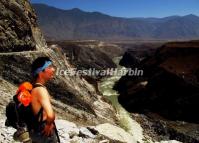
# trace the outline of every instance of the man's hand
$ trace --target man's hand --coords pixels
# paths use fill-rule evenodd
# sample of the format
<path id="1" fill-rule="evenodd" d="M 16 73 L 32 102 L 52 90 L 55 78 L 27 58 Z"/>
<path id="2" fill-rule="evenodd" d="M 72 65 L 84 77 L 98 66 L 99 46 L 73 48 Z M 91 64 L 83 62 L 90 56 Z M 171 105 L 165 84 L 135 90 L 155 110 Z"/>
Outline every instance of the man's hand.
<path id="1" fill-rule="evenodd" d="M 52 123 L 50 124 L 46 124 L 44 130 L 43 129 L 42 134 L 44 134 L 46 136 L 51 136 L 53 134 L 54 124 Z"/>

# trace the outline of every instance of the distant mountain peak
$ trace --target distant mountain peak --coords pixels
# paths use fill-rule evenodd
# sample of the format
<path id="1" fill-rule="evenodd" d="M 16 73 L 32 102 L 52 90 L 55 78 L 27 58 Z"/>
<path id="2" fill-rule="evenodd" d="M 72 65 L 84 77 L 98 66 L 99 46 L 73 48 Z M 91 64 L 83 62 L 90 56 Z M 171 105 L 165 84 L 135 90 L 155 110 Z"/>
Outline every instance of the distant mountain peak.
<path id="1" fill-rule="evenodd" d="M 183 17 L 190 17 L 197 18 L 199 17 L 193 14 L 188 14 L 190 15 L 186 15 Z"/>
<path id="2" fill-rule="evenodd" d="M 197 16 L 193 14 L 188 14 L 190 15 L 186 15 L 189 16 Z"/>
<path id="3" fill-rule="evenodd" d="M 84 12 L 80 9 L 78 8 L 74 8 L 72 9 L 71 10 L 71 11 L 78 12 Z"/>

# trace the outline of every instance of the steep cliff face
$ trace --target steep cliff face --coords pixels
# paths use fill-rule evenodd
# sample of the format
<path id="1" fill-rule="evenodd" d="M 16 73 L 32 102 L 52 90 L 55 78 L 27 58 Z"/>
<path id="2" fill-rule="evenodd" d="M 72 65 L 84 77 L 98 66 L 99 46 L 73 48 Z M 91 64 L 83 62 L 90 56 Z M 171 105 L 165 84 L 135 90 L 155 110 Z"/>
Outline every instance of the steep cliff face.
<path id="1" fill-rule="evenodd" d="M 1 52 L 25 51 L 39 49 L 45 46 L 42 36 L 37 24 L 36 20 L 36 16 L 29 2 L 25 0 L 19 0 L 21 1 L 15 0 L 1 0 L 0 3 L 0 10 L 1 8 L 0 17 L 0 48 Z"/>
<path id="2" fill-rule="evenodd" d="M 31 81 L 30 66 L 34 59 L 40 56 L 49 56 L 52 60 L 55 66 L 59 69 L 68 69 L 73 65 L 70 65 L 62 53 L 55 49 L 50 49 L 46 47 L 46 43 L 37 25 L 36 16 L 30 4 L 27 0 L 11 0 L 7 1 L 3 0 L 0 0 L 0 6 L 2 10 L 0 12 L 1 19 L 0 26 L 1 39 L 0 46 L 1 53 L 0 54 L 0 72 L 1 84 L 0 88 L 1 94 L 1 101 L 5 100 L 0 107 L 3 113 L 6 104 L 13 95 L 14 92 L 10 90 L 15 90 L 19 83 L 26 81 Z M 115 124 L 116 120 L 114 110 L 111 105 L 104 101 L 101 95 L 97 94 L 93 86 L 89 84 L 86 80 L 78 76 L 74 77 L 66 76 L 62 76 L 58 74 L 47 86 L 50 92 L 53 97 L 52 101 L 54 105 L 57 114 L 59 118 L 66 119 L 77 123 L 78 124 L 92 125 L 107 122 Z M 6 82 L 11 86 L 7 86 Z"/>

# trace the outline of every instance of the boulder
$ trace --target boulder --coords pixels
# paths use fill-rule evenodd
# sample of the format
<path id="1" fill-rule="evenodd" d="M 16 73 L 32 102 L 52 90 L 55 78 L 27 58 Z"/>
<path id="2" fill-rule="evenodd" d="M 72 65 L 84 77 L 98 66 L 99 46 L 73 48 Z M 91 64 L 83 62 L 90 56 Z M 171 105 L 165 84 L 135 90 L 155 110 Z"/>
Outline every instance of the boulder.
<path id="1" fill-rule="evenodd" d="M 101 124 L 96 126 L 95 129 L 96 130 L 100 133 L 98 134 L 100 134 L 106 137 L 114 142 L 121 143 L 134 143 L 138 142 L 133 138 L 133 136 L 128 133 L 123 129 L 113 125 L 106 123 L 105 124 Z"/>

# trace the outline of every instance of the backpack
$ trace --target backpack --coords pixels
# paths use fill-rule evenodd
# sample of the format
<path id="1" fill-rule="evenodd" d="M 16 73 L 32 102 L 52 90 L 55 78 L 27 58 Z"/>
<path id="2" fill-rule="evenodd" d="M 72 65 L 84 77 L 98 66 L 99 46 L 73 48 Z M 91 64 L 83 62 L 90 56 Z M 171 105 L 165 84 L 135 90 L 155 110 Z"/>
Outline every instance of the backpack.
<path id="1" fill-rule="evenodd" d="M 32 84 L 28 82 L 23 82 L 19 87 L 16 94 L 13 96 L 13 100 L 10 101 L 6 107 L 6 117 L 7 117 L 5 125 L 8 126 L 10 126 L 16 129 L 18 129 L 17 130 L 14 135 L 15 136 L 18 138 L 20 138 L 22 142 L 24 141 L 26 142 L 32 140 L 28 137 L 30 136 L 26 134 L 25 139 L 23 135 L 28 131 L 36 129 L 40 124 L 42 122 L 43 114 L 43 108 L 40 109 L 36 116 L 34 115 L 30 105 L 31 101 L 31 91 L 33 88 Z M 58 133 L 55 123 L 54 122 L 56 136 L 57 136 L 58 143 L 60 143 L 60 139 Z M 44 85 L 36 84 L 35 83 L 34 88 L 37 87 L 43 86 Z"/>
<path id="2" fill-rule="evenodd" d="M 33 128 L 36 122 L 38 121 L 34 115 L 30 105 L 31 101 L 31 91 L 33 88 L 32 84 L 28 82 L 23 82 L 19 87 L 16 93 L 13 97 L 13 98 L 8 104 L 6 107 L 6 117 L 7 117 L 5 125 L 13 128 L 18 129 L 22 127 L 27 127 L 29 130 Z M 40 85 L 36 86 L 37 87 Z"/>

